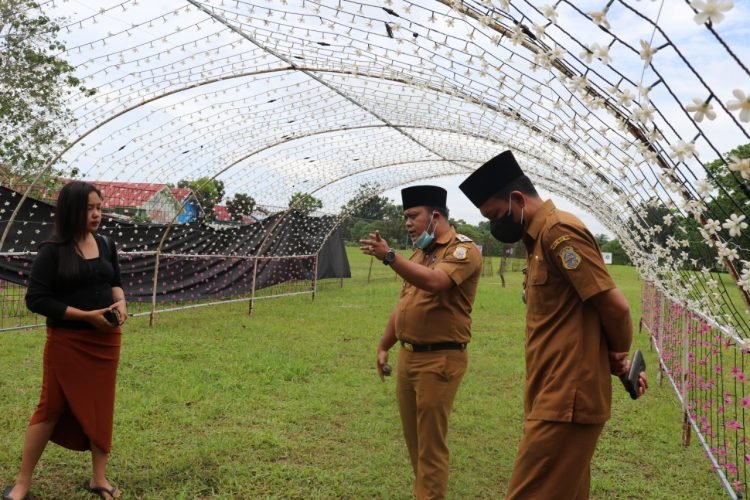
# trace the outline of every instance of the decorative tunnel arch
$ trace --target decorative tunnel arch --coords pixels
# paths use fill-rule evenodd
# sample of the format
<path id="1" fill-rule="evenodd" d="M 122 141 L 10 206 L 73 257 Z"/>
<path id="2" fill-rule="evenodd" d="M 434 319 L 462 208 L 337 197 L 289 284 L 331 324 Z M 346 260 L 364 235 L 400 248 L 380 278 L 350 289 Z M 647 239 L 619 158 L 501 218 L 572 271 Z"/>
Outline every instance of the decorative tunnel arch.
<path id="1" fill-rule="evenodd" d="M 142 276 L 144 295 L 156 300 L 160 258 L 166 261 L 165 281 L 178 263 L 223 254 L 227 260 L 214 266 L 218 274 L 241 270 L 255 281 L 259 272 L 276 273 L 272 259 L 297 255 L 301 261 L 320 252 L 328 238 L 355 207 L 348 203 L 364 190 L 373 195 L 416 181 L 466 175 L 503 149 L 512 149 L 535 184 L 593 214 L 618 240 L 651 288 L 648 300 L 681 305 L 731 342 L 736 352 L 746 352 L 749 338 L 750 242 L 747 217 L 750 198 L 750 22 L 747 2 L 723 3 L 712 10 L 705 2 L 613 0 L 290 0 L 284 3 L 255 0 L 173 0 L 156 5 L 136 0 L 100 0 L 96 9 L 57 0 L 41 1 L 45 13 L 63 20 L 60 35 L 68 49 L 62 54 L 95 95 L 71 94 L 67 103 L 76 120 L 67 127 L 67 145 L 50 148 L 51 161 L 41 169 L 10 178 L 3 190 L 1 250 L 8 256 L 33 251 L 42 227 L 50 226 L 49 210 L 37 201 L 54 197 L 54 189 L 72 175 L 104 185 L 105 199 L 128 198 L 127 213 L 113 214 L 106 229 L 120 238 L 124 254 L 154 257 L 153 279 Z M 254 224 L 225 224 L 196 240 L 197 228 L 181 219 L 196 198 L 178 198 L 166 185 L 200 178 L 205 186 L 220 180 L 227 196 L 249 195 L 257 209 L 243 216 Z M 195 285 L 230 296 L 226 283 L 201 284 L 199 272 Z M 300 218 L 300 204 L 312 200 L 317 217 Z M 167 208 L 147 205 L 158 197 Z M 167 285 L 159 293 L 174 295 Z M 148 200 L 141 194 L 156 189 Z"/>
<path id="2" fill-rule="evenodd" d="M 542 3 L 438 0 L 434 2 L 300 1 L 275 6 L 251 1 L 175 1 L 164 11 L 132 1 L 104 2 L 99 10 L 74 9 L 51 1 L 42 5 L 50 14 L 67 16 L 62 33 L 69 50 L 63 55 L 77 66 L 86 84 L 99 90 L 94 96 L 71 96 L 77 122 L 70 130 L 71 142 L 48 167 L 75 167 L 85 179 L 173 183 L 188 178 L 222 179 L 232 192 L 248 192 L 262 205 L 285 207 L 296 186 L 309 193 L 336 184 L 336 194 L 326 193 L 323 210 L 336 215 L 364 179 L 371 182 L 378 167 L 422 157 L 459 159 L 453 168 L 433 172 L 433 177 L 467 173 L 504 147 L 527 153 L 529 171 L 541 185 L 583 205 L 617 235 L 645 276 L 686 301 L 703 294 L 674 276 L 687 262 L 674 256 L 678 247 L 694 256 L 701 244 L 719 255 L 719 267 L 730 270 L 746 301 L 750 272 L 745 272 L 747 246 L 740 235 L 729 235 L 721 225 L 741 228 L 747 196 L 745 163 L 725 157 L 725 152 L 750 141 L 743 89 L 748 87 L 747 46 L 741 21 L 747 13 L 739 5 L 723 19 L 697 10 L 689 2 L 667 13 L 657 5 L 632 4 L 626 0 Z M 667 244 L 653 233 L 658 224 L 639 215 L 649 203 L 675 212 L 678 217 L 696 219 L 703 240 Z M 726 296 L 695 300 L 699 310 L 749 337 L 747 322 L 726 316 Z M 411 167 L 392 180 L 380 179 L 376 184 L 385 187 L 426 177 Z M 708 63 L 698 48 L 708 47 L 723 76 L 699 69 Z M 17 215 L 13 212 L 1 238 L 6 249 Z M 370 157 L 348 164 L 357 148 Z M 715 158 L 723 167 L 708 171 L 703 167 Z M 176 213 L 161 236 L 164 243 Z M 260 189 L 241 188 L 243 181 Z"/>

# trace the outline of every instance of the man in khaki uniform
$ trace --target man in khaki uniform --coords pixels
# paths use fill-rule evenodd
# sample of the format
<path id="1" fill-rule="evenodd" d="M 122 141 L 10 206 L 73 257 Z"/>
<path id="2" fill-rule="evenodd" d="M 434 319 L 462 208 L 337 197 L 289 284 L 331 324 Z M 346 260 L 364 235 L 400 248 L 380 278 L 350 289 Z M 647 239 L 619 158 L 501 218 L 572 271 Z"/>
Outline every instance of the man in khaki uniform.
<path id="1" fill-rule="evenodd" d="M 399 301 L 391 315 L 377 349 L 377 369 L 382 381 L 390 348 L 399 340 L 401 345 L 398 361 L 396 392 L 403 430 L 415 477 L 414 492 L 418 499 L 443 499 L 446 495 L 449 464 L 449 453 L 447 445 L 448 419 L 457 390 L 467 367 L 467 346 L 471 338 L 471 311 L 480 275 L 482 258 L 478 247 L 468 238 L 455 232 L 449 223 L 445 189 L 435 186 L 414 186 L 401 190 L 406 228 L 417 250 L 409 259 L 395 253 L 377 233 L 370 234 L 368 239 L 360 240 L 362 251 L 381 260 L 404 279 Z"/>
<path id="2" fill-rule="evenodd" d="M 526 347 L 525 419 L 524 431 L 508 488 L 507 499 L 551 498 L 562 499 L 588 498 L 590 485 L 590 464 L 599 435 L 610 416 L 611 398 L 611 373 L 622 378 L 627 375 L 630 365 L 627 357 L 632 338 L 632 325 L 627 301 L 611 279 L 595 239 L 581 221 L 573 215 L 556 209 L 552 201 L 541 199 L 529 179 L 524 175 L 510 151 L 506 151 L 484 164 L 461 184 L 460 188 L 490 221 L 492 235 L 501 242 L 512 243 L 522 238 L 528 253 L 528 268 L 524 286 L 527 306 Z M 647 388 L 645 373 L 640 373 L 639 394 Z"/>

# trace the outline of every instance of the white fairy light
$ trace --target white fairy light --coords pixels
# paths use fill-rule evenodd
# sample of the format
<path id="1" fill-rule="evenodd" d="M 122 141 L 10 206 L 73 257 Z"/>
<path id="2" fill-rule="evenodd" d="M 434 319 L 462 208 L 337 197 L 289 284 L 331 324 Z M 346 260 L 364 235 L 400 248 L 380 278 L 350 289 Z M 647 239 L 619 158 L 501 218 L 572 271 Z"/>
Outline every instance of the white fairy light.
<path id="1" fill-rule="evenodd" d="M 716 114 L 711 105 L 708 101 L 705 101 L 697 97 L 693 97 L 693 104 L 686 105 L 685 108 L 688 112 L 694 113 L 693 117 L 695 121 L 699 123 L 703 120 L 704 116 L 710 120 L 714 120 L 716 118 Z"/>
<path id="2" fill-rule="evenodd" d="M 738 215 L 733 213 L 729 217 L 722 225 L 723 228 L 728 230 L 730 237 L 739 236 L 743 230 L 747 228 L 748 224 L 743 220 L 747 217 L 744 215 Z"/>
<path id="3" fill-rule="evenodd" d="M 727 102 L 727 108 L 731 111 L 738 110 L 740 111 L 739 116 L 741 122 L 750 122 L 750 93 L 746 94 L 739 89 L 734 89 L 733 94 L 736 100 L 731 100 Z"/>
<path id="4" fill-rule="evenodd" d="M 730 11 L 733 7 L 733 0 L 690 0 L 690 6 L 699 12 L 694 17 L 694 21 L 698 24 L 703 24 L 709 21 L 715 24 L 721 22 L 725 17 L 723 13 Z"/>

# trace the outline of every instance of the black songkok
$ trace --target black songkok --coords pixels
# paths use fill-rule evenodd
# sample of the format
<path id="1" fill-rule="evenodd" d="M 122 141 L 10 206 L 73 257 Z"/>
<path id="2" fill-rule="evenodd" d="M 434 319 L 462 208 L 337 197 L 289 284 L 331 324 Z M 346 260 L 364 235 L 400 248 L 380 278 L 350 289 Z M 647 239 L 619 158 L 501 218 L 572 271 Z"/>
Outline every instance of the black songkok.
<path id="1" fill-rule="evenodd" d="M 447 191 L 441 187 L 429 185 L 420 185 L 405 188 L 401 190 L 402 202 L 404 210 L 417 206 L 427 206 L 443 208 L 447 208 L 446 202 L 447 198 Z"/>
<path id="2" fill-rule="evenodd" d="M 462 182 L 459 186 L 461 190 L 478 209 L 488 199 L 508 184 L 524 175 L 510 150 L 508 150 L 494 157 L 485 163 Z"/>

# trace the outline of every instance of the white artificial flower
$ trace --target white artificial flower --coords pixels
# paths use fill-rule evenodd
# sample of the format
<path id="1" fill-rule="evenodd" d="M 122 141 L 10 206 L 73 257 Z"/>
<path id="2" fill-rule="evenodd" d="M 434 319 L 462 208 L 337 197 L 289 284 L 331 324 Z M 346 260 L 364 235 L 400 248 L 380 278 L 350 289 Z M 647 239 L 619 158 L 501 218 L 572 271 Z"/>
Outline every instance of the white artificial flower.
<path id="1" fill-rule="evenodd" d="M 565 49 L 560 46 L 555 46 L 555 48 L 550 51 L 549 54 L 552 59 L 562 59 L 564 58 L 566 53 Z"/>
<path id="2" fill-rule="evenodd" d="M 653 114 L 655 109 L 646 103 L 639 107 L 634 110 L 632 115 L 635 120 L 645 125 L 653 120 Z"/>
<path id="3" fill-rule="evenodd" d="M 729 260 L 730 261 L 734 261 L 739 259 L 739 254 L 736 248 L 726 248 L 723 256 Z"/>
<path id="4" fill-rule="evenodd" d="M 702 179 L 696 182 L 696 190 L 701 196 L 705 196 L 709 195 L 712 190 L 712 185 L 704 179 Z"/>
<path id="5" fill-rule="evenodd" d="M 742 262 L 744 267 L 743 268 L 741 275 L 742 280 L 749 281 L 750 281 L 750 267 L 748 267 L 748 262 L 743 260 Z"/>
<path id="6" fill-rule="evenodd" d="M 738 99 L 727 102 L 727 109 L 732 111 L 736 110 L 740 110 L 740 121 L 745 122 L 750 122 L 750 93 L 746 94 L 738 89 L 733 89 L 733 95 Z"/>
<path id="7" fill-rule="evenodd" d="M 705 221 L 704 227 L 708 234 L 713 235 L 715 235 L 721 228 L 719 221 L 713 219 L 709 219 Z"/>
<path id="8" fill-rule="evenodd" d="M 722 12 L 727 12 L 733 8 L 733 4 L 732 0 L 691 0 L 689 5 L 699 12 L 694 17 L 694 21 L 698 24 L 703 24 L 709 21 L 715 24 L 721 22 L 725 17 Z"/>
<path id="9" fill-rule="evenodd" d="M 593 56 L 594 56 L 593 52 L 590 48 L 586 47 L 579 53 L 579 57 L 588 64 L 591 64 L 593 60 Z"/>
<path id="10" fill-rule="evenodd" d="M 668 226 L 671 225 L 673 217 L 671 214 L 668 214 L 664 216 L 663 219 L 664 224 Z"/>
<path id="11" fill-rule="evenodd" d="M 611 58 L 609 55 L 609 47 L 605 45 L 606 46 L 601 47 L 598 43 L 594 43 L 590 47 L 595 57 L 602 61 L 603 64 L 611 64 Z"/>
<path id="12" fill-rule="evenodd" d="M 593 12 L 588 13 L 595 25 L 602 27 L 606 29 L 610 29 L 610 25 L 606 17 L 606 11 L 597 11 Z"/>
<path id="13" fill-rule="evenodd" d="M 713 110 L 712 105 L 708 101 L 704 101 L 697 97 L 693 97 L 693 104 L 686 105 L 685 108 L 688 112 L 694 113 L 694 120 L 699 123 L 703 120 L 704 116 L 710 120 L 714 120 L 716 118 L 716 114 Z"/>
<path id="14" fill-rule="evenodd" d="M 554 24 L 556 24 L 558 15 L 554 7 L 546 4 L 541 7 L 542 14 L 547 18 Z"/>
<path id="15" fill-rule="evenodd" d="M 541 51 L 534 54 L 534 63 L 546 69 L 551 69 L 551 62 L 550 53 L 546 52 L 541 52 Z"/>
<path id="16" fill-rule="evenodd" d="M 571 81 L 571 86 L 574 91 L 578 91 L 584 89 L 588 87 L 589 83 L 586 76 L 580 75 L 572 78 Z"/>
<path id="17" fill-rule="evenodd" d="M 530 28 L 530 29 L 535 36 L 540 39 L 544 38 L 545 34 L 545 27 L 541 25 L 538 25 L 534 23 L 533 22 Z"/>
<path id="18" fill-rule="evenodd" d="M 749 225 L 743 221 L 747 217 L 744 215 L 738 215 L 733 213 L 722 225 L 722 227 L 728 230 L 730 237 L 740 236 L 742 230 L 746 229 Z"/>
<path id="19" fill-rule="evenodd" d="M 646 61 L 646 64 L 650 64 L 652 60 L 654 53 L 655 55 L 656 50 L 651 47 L 649 43 L 645 40 L 640 40 L 641 49 L 639 54 L 642 60 Z"/>
<path id="20" fill-rule="evenodd" d="M 515 46 L 522 42 L 525 36 L 520 24 L 515 24 L 512 29 L 512 33 L 510 37 L 511 41 Z"/>
<path id="21" fill-rule="evenodd" d="M 632 104 L 633 100 L 633 96 L 629 89 L 625 88 L 622 92 L 618 94 L 618 103 L 623 106 L 628 107 Z"/>
<path id="22" fill-rule="evenodd" d="M 687 143 L 679 139 L 674 145 L 670 145 L 673 154 L 671 155 L 674 157 L 680 162 L 684 161 L 685 158 L 694 154 L 695 154 L 695 145 L 691 143 Z"/>
<path id="23" fill-rule="evenodd" d="M 731 157 L 728 159 L 732 162 L 727 166 L 730 170 L 735 172 L 739 172 L 743 179 L 750 180 L 750 158 L 740 159 L 736 157 Z"/>

